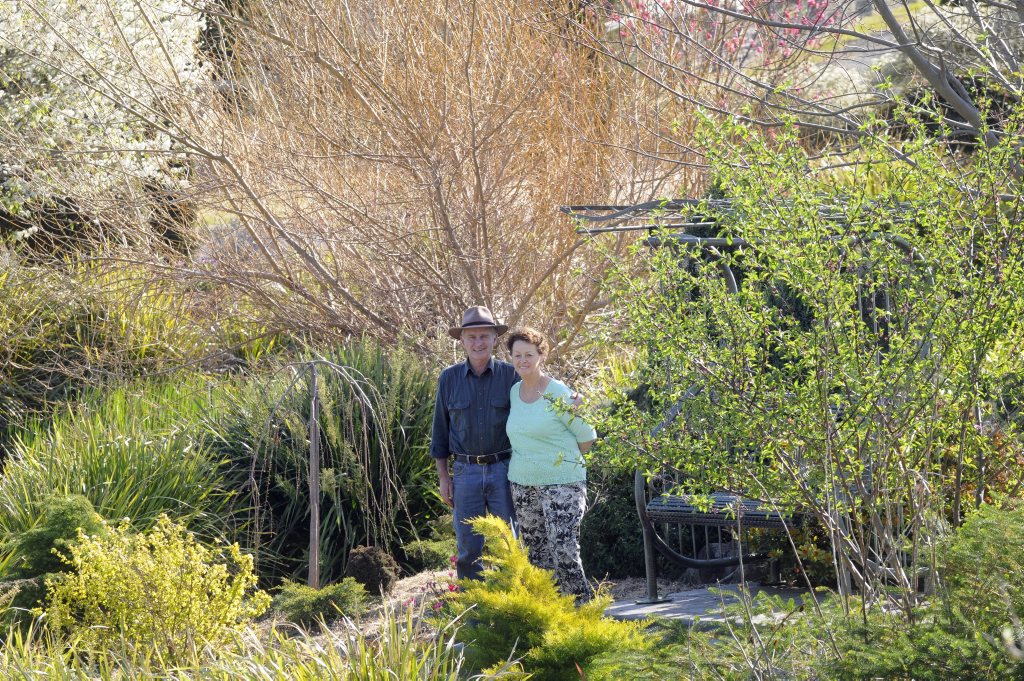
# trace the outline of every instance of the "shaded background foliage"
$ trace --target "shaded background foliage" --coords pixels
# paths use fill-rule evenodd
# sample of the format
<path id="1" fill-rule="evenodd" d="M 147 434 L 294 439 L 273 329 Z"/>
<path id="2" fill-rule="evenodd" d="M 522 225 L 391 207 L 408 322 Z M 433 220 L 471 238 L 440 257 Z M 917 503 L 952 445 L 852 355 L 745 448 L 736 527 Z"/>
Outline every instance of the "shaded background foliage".
<path id="1" fill-rule="evenodd" d="M 211 445 L 229 459 L 237 489 L 243 490 L 252 508 L 249 545 L 256 551 L 262 578 L 305 577 L 308 564 L 310 509 L 308 481 L 310 397 L 307 362 L 317 363 L 320 406 L 321 576 L 326 583 L 344 575 L 349 550 L 360 544 L 375 545 L 395 555 L 403 544 L 418 539 L 443 507 L 437 494 L 433 462 L 427 453 L 433 408 L 434 375 L 417 356 L 399 348 L 384 348 L 368 340 L 353 342 L 320 355 L 301 357 L 284 369 L 255 378 L 248 389 L 224 406 L 225 415 Z"/>

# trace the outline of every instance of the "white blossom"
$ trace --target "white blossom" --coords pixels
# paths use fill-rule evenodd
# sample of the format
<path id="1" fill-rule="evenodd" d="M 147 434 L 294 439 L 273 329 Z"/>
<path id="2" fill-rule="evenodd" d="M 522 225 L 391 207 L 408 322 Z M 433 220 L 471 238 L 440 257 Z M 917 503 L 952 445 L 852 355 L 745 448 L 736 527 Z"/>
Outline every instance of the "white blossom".
<path id="1" fill-rule="evenodd" d="M 173 120 L 173 109 L 209 76 L 197 47 L 204 20 L 196 6 L 181 0 L 0 0 L 0 139 L 0 209 L 20 205 L 24 211 L 51 196 L 73 197 L 79 205 L 110 200 L 118 196 L 136 196 L 138 183 L 147 178 L 160 178 L 167 185 L 182 181 L 180 170 L 175 170 L 172 138 L 150 122 Z"/>

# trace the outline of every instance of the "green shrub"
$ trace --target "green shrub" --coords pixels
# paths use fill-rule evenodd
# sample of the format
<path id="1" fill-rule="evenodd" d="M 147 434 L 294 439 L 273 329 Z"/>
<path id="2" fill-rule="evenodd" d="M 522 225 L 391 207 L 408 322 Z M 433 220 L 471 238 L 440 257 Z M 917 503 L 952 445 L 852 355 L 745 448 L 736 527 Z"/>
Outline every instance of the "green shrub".
<path id="1" fill-rule="evenodd" d="M 456 554 L 457 548 L 453 522 L 451 514 L 443 514 L 428 524 L 431 539 L 415 540 L 404 545 L 402 549 L 406 559 L 414 571 L 420 571 L 429 570 L 434 571 L 451 569 L 453 558 Z"/>
<path id="2" fill-rule="evenodd" d="M 364 586 L 371 594 L 383 596 L 390 593 L 398 579 L 399 568 L 394 558 L 379 547 L 371 546 L 360 546 L 353 549 L 350 553 L 345 575 L 353 579 Z"/>
<path id="3" fill-rule="evenodd" d="M 79 538 L 79 530 L 88 535 L 102 534 L 105 530 L 102 518 L 97 514 L 89 500 L 80 495 L 50 497 L 43 503 L 39 524 L 15 537 L 10 543 L 11 559 L 2 576 L 12 579 L 25 579 L 65 570 L 70 557 L 69 548 Z"/>
<path id="4" fill-rule="evenodd" d="M 91 535 L 102 535 L 107 527 L 87 499 L 78 494 L 65 497 L 52 497 L 43 503 L 39 525 L 17 536 L 4 547 L 7 558 L 0 576 L 10 588 L 9 611 L 0 617 L 0 622 L 27 622 L 32 609 L 39 607 L 45 599 L 47 579 L 58 579 L 57 574 L 68 569 L 69 548 L 79 538 L 79 530 Z"/>
<path id="5" fill-rule="evenodd" d="M 967 517 L 961 527 L 937 547 L 941 585 L 932 600 L 918 611 L 913 625 L 876 616 L 864 636 L 853 639 L 857 656 L 846 656 L 846 663 L 837 668 L 845 678 L 857 678 L 864 670 L 880 676 L 925 679 L 969 678 L 974 679 L 1024 679 L 1024 665 L 1010 656 L 1003 641 L 1004 630 L 1015 640 L 1023 636 L 1019 622 L 1024 613 L 1024 586 L 1019 579 L 1024 570 L 1024 507 L 1019 504 L 1006 508 L 986 504 Z M 870 642 L 860 646 L 860 639 Z"/>
<path id="6" fill-rule="evenodd" d="M 457 637 L 466 644 L 467 659 L 477 670 L 494 665 L 512 657 L 521 657 L 522 668 L 538 681 L 580 679 L 578 667 L 586 673 L 594 660 L 603 653 L 647 650 L 650 644 L 642 635 L 639 623 L 620 622 L 602 617 L 610 599 L 601 595 L 577 609 L 573 597 L 559 594 L 551 572 L 539 569 L 530 564 L 525 551 L 514 537 L 508 525 L 491 515 L 472 520 L 473 527 L 485 537 L 485 561 L 493 567 L 484 572 L 482 581 L 464 580 L 459 584 L 463 590 L 452 597 L 451 604 L 454 615 L 466 618 L 466 622 Z"/>
<path id="7" fill-rule="evenodd" d="M 668 662 L 695 679 L 750 678 L 769 675 L 789 678 L 971 680 L 1024 679 L 1024 665 L 1009 654 L 1003 632 L 1024 639 L 1018 623 L 1024 610 L 1024 588 L 1018 576 L 1024 572 L 1024 508 L 1001 508 L 985 505 L 967 518 L 960 528 L 936 546 L 941 587 L 914 610 L 912 619 L 903 612 L 865 606 L 859 598 L 850 598 L 845 609 L 842 599 L 834 595 L 824 599 L 819 609 L 801 608 L 760 593 L 746 609 L 730 608 L 736 619 L 727 637 L 718 632 L 672 631 L 658 659 L 634 660 L 620 656 L 602 660 L 622 678 L 643 678 L 642 669 Z M 764 615 L 771 624 L 752 625 L 751 618 Z"/>
<path id="8" fill-rule="evenodd" d="M 237 544 L 210 550 L 182 527 L 162 515 L 147 533 L 134 533 L 127 523 L 110 529 L 106 537 L 81 535 L 81 540 L 70 547 L 72 573 L 61 580 L 48 583 L 47 620 L 52 627 L 70 632 L 87 646 L 112 648 L 125 645 L 136 651 L 147 650 L 168 664 L 188 657 L 189 651 L 229 641 L 234 631 L 267 609 L 271 599 L 264 592 L 252 591 L 256 581 L 251 557 L 242 554 Z"/>
<path id="9" fill-rule="evenodd" d="M 273 609 L 292 622 L 308 625 L 318 621 L 326 622 L 342 616 L 349 617 L 359 616 L 365 612 L 367 603 L 367 594 L 364 586 L 352 578 L 347 578 L 335 584 L 316 589 L 306 585 L 291 581 L 285 581 L 273 602 Z"/>
<path id="10" fill-rule="evenodd" d="M 944 586 L 942 592 L 946 599 L 946 608 L 967 626 L 980 629 L 997 637 L 1005 626 L 1011 625 L 1013 617 L 1024 617 L 1024 585 L 1019 577 L 1024 574 L 1024 504 L 1018 502 L 1012 506 L 1004 508 L 991 505 L 984 505 L 967 517 L 963 525 L 940 546 L 940 573 Z"/>
<path id="11" fill-rule="evenodd" d="M 595 458 L 588 463 L 588 496 L 592 499 L 581 526 L 581 556 L 586 573 L 598 579 L 605 578 L 640 577 L 645 575 L 643 540 L 633 492 L 633 472 L 617 470 Z M 680 570 L 677 566 L 664 559 L 658 553 L 659 575 L 677 574 Z"/>
<path id="12" fill-rule="evenodd" d="M 417 571 L 437 571 L 446 569 L 451 567 L 451 559 L 457 552 L 456 541 L 452 539 L 428 540 L 419 540 L 411 542 L 403 546 L 403 550 L 412 567 Z"/>

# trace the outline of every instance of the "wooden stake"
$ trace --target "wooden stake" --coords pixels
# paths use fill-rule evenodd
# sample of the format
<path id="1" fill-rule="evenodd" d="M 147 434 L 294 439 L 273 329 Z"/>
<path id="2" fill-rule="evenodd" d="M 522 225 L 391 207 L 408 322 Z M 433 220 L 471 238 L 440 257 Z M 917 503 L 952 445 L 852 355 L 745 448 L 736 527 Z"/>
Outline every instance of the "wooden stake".
<path id="1" fill-rule="evenodd" d="M 317 369 L 315 362 L 310 364 L 310 386 L 311 400 L 309 430 L 309 487 L 311 518 L 310 527 L 308 586 L 318 589 L 320 580 L 320 475 L 319 444 L 320 436 L 318 418 L 318 407 Z"/>

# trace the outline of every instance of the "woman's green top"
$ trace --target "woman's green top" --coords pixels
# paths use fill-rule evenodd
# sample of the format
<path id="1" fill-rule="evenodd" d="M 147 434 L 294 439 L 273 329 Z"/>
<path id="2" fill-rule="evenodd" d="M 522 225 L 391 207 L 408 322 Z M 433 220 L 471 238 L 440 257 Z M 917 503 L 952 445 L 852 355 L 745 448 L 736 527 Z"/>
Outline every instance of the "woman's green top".
<path id="1" fill-rule="evenodd" d="M 564 383 L 551 379 L 543 395 L 533 403 L 524 403 L 520 397 L 521 382 L 513 385 L 510 391 L 511 408 L 506 428 L 512 450 L 507 479 L 518 484 L 534 486 L 572 483 L 586 480 L 586 469 L 578 444 L 596 439 L 595 429 L 570 411 L 572 400 L 571 392 Z"/>

